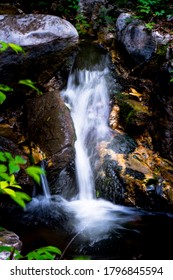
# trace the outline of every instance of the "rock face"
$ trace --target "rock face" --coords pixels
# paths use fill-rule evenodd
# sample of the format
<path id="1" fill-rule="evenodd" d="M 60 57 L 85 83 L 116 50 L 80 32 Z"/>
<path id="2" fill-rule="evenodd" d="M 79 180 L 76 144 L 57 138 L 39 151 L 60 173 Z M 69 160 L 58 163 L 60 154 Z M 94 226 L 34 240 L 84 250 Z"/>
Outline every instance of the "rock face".
<path id="1" fill-rule="evenodd" d="M 24 47 L 25 53 L 23 54 L 16 54 L 10 49 L 0 54 L 0 70 L 1 82 L 5 84 L 10 82 L 13 83 L 17 82 L 21 79 L 26 79 L 30 78 L 41 83 L 51 80 L 50 79 L 58 68 L 66 62 L 74 49 L 78 40 L 78 33 L 70 22 L 55 16 L 34 14 L 30 14 L 26 15 L 0 15 L 0 36 L 1 40 L 10 43 L 14 43 Z"/>
<path id="2" fill-rule="evenodd" d="M 133 60 L 137 63 L 142 63 L 149 60 L 152 56 L 156 48 L 156 43 L 152 35 L 151 31 L 147 30 L 145 26 L 141 21 L 134 19 L 133 18 L 130 14 L 126 13 L 122 13 L 118 18 L 116 23 L 117 33 L 118 40 L 120 41 L 126 50 Z"/>
<path id="3" fill-rule="evenodd" d="M 67 166 L 74 158 L 74 148 L 75 134 L 72 122 L 69 111 L 62 100 L 58 91 L 45 94 L 42 96 L 28 101 L 27 104 L 28 131 L 30 140 L 39 145 L 41 149 L 46 155 L 47 159 L 52 162 L 52 170 L 55 171 L 55 175 L 57 176 L 57 172 L 61 170 Z"/>
<path id="4" fill-rule="evenodd" d="M 17 44 L 21 46 L 30 46 L 37 45 L 50 42 L 54 40 L 61 39 L 77 38 L 78 34 L 76 30 L 73 25 L 69 22 L 65 20 L 58 17 L 49 15 L 30 14 L 25 16 L 21 15 L 12 16 L 6 15 L 0 15 L 0 37 L 2 41 L 9 43 L 13 43 Z"/>
<path id="5" fill-rule="evenodd" d="M 172 183 L 173 177 L 172 173 L 173 169 L 172 163 L 165 160 L 148 148 L 143 145 L 139 140 L 136 142 L 125 134 L 115 130 L 114 138 L 109 142 L 105 142 L 100 145 L 101 166 L 98 169 L 96 182 L 97 196 L 100 197 L 105 198 L 116 203 L 137 207 L 148 210 L 161 211 L 168 211 L 173 212 L 173 198 Z"/>
<path id="6" fill-rule="evenodd" d="M 22 244 L 22 243 L 19 238 L 16 234 L 10 231 L 8 231 L 4 229 L 0 231 L 0 246 L 11 246 L 18 250 L 19 251 L 21 250 Z M 0 254 L 0 260 L 6 260 L 10 257 L 11 253 L 12 252 L 2 251 Z M 14 259 L 14 256 L 16 255 L 13 255 L 12 259 Z"/>

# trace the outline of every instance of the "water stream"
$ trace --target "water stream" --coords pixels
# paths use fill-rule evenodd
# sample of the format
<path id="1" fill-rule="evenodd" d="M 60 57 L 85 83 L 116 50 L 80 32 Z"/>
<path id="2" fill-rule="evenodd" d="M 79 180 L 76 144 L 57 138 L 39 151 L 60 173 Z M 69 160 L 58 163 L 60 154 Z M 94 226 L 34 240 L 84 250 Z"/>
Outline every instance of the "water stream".
<path id="1" fill-rule="evenodd" d="M 76 232 L 81 231 L 92 239 L 97 241 L 105 238 L 110 230 L 121 227 L 119 226 L 133 218 L 133 211 L 129 208 L 118 205 L 115 205 L 108 201 L 101 199 L 96 199 L 95 188 L 95 169 L 99 160 L 99 154 L 98 152 L 100 143 L 110 138 L 111 136 L 111 131 L 108 125 L 109 111 L 109 95 L 108 90 L 109 70 L 106 64 L 107 60 L 103 61 L 102 56 L 97 63 L 93 65 L 89 65 L 86 69 L 81 69 L 77 67 L 73 70 L 69 77 L 66 89 L 62 91 L 61 95 L 71 112 L 76 134 L 75 150 L 76 152 L 75 164 L 76 174 L 76 179 L 79 191 L 78 197 L 66 203 L 66 206 L 69 211 L 74 213 L 76 220 L 75 224 Z"/>

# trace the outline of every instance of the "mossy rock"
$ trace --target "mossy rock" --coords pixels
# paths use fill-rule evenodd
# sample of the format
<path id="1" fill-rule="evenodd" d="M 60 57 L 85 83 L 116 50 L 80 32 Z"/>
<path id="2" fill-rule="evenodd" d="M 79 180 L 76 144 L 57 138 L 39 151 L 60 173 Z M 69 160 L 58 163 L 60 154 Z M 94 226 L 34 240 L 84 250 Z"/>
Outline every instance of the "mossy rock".
<path id="1" fill-rule="evenodd" d="M 117 99 L 118 100 L 118 104 L 120 108 L 120 113 L 119 115 L 120 119 L 120 123 L 124 126 L 125 130 L 126 130 L 132 133 L 132 134 L 137 133 L 143 129 L 145 129 L 148 124 L 149 119 L 151 115 L 149 111 L 148 112 L 148 107 L 144 105 L 139 101 L 131 99 L 129 96 L 130 95 L 126 95 L 120 94 Z"/>

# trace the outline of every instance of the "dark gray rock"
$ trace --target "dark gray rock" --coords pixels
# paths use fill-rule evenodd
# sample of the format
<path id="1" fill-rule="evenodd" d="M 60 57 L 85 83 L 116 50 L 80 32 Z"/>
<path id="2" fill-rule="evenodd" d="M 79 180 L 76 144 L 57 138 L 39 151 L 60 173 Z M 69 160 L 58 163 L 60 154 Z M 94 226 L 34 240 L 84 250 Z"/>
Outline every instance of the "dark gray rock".
<path id="1" fill-rule="evenodd" d="M 137 63 L 142 63 L 151 59 L 154 52 L 155 52 L 156 48 L 156 42 L 153 36 L 151 31 L 146 28 L 144 24 L 140 21 L 133 18 L 130 14 L 122 13 L 118 18 L 116 24 L 118 39 L 122 44 L 126 50 L 133 60 Z"/>
<path id="2" fill-rule="evenodd" d="M 21 79 L 31 79 L 36 82 L 36 81 L 43 85 L 44 83 L 49 81 L 57 70 L 63 65 L 64 65 L 76 47 L 78 40 L 78 34 L 75 28 L 67 21 L 58 17 L 47 15 L 30 14 L 28 15 L 16 15 L 12 16 L 8 15 L 0 15 L 0 37 L 2 41 L 14 43 L 23 46 L 25 53 L 16 54 L 15 52 L 10 49 L 0 54 L 0 69 L 1 83 L 14 85 Z"/>
<path id="3" fill-rule="evenodd" d="M 37 144 L 46 155 L 47 157 L 53 164 L 51 169 L 53 173 L 57 176 L 57 172 L 61 170 L 67 166 L 74 158 L 74 148 L 75 134 L 73 125 L 69 111 L 62 100 L 58 91 L 47 93 L 40 97 L 33 99 L 27 101 L 27 106 L 28 131 L 30 140 Z"/>

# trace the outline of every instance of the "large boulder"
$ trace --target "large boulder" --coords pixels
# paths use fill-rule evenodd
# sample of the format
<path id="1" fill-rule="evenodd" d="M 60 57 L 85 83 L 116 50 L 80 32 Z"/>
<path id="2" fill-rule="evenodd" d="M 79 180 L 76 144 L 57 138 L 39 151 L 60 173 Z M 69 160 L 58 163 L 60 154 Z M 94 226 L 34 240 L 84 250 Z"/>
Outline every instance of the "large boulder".
<path id="1" fill-rule="evenodd" d="M 72 121 L 69 110 L 65 105 L 60 96 L 59 91 L 55 91 L 44 94 L 43 96 L 28 100 L 27 103 L 27 109 L 28 129 L 29 139 L 38 145 L 45 154 L 47 159 L 51 164 L 51 173 L 57 178 L 59 172 L 65 168 L 73 161 L 74 157 L 74 151 L 75 133 Z"/>
<path id="2" fill-rule="evenodd" d="M 69 22 L 56 16 L 36 14 L 28 14 L 26 15 L 0 15 L 0 35 L 1 41 L 4 41 L 8 43 L 14 43 L 20 45 L 25 49 L 25 53 L 16 54 L 15 52 L 10 49 L 0 54 L 0 69 L 1 83 L 8 84 L 15 84 L 21 79 L 31 79 L 42 84 L 49 81 L 58 68 L 65 64 L 75 47 L 78 41 L 78 34 L 73 25 Z"/>
<path id="3" fill-rule="evenodd" d="M 122 44 L 127 52 L 136 63 L 142 63 L 151 59 L 154 52 L 155 52 L 156 48 L 156 42 L 150 30 L 146 28 L 146 26 L 139 20 L 134 19 L 131 14 L 125 13 L 121 13 L 116 22 L 117 33 L 117 37 L 118 39 Z"/>

